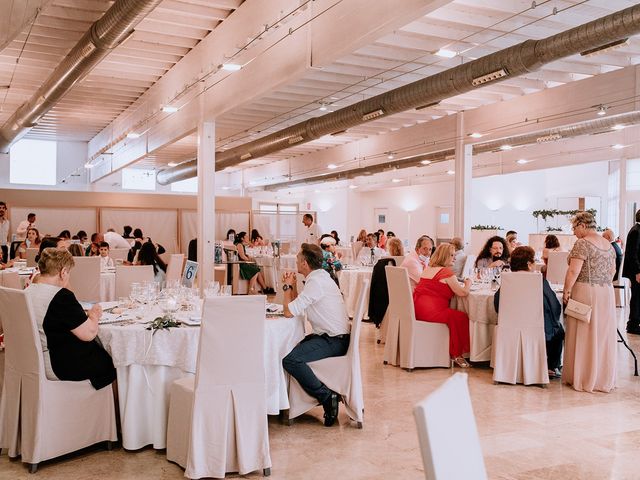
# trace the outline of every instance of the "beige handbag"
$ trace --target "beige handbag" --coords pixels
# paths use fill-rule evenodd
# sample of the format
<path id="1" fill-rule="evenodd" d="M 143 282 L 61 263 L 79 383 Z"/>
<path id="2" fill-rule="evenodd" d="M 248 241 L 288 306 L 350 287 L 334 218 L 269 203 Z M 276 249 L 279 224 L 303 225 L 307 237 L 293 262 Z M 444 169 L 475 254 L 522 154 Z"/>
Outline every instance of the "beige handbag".
<path id="1" fill-rule="evenodd" d="M 592 311 L 591 305 L 579 302 L 571 298 L 569 298 L 568 302 L 564 310 L 565 315 L 576 319 L 585 323 L 590 323 Z M 587 262 L 588 272 L 589 286 L 591 287 L 590 280 L 590 271 L 589 256 L 587 251 Z M 590 300 L 591 298 L 591 288 L 590 289 Z"/>

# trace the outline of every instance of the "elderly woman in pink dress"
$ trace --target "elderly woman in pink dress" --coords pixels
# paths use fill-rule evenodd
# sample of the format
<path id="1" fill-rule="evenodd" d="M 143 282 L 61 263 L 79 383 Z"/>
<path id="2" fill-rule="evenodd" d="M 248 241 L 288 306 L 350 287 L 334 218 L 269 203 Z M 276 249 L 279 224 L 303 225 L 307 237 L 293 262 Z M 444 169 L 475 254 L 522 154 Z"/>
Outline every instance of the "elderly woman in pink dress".
<path id="1" fill-rule="evenodd" d="M 596 232 L 596 221 L 590 212 L 578 212 L 572 220 L 573 231 L 578 239 L 569 254 L 569 265 L 564 282 L 563 299 L 565 304 L 571 298 L 581 303 L 591 305 L 592 310 L 589 324 L 567 315 L 565 324 L 566 330 L 564 361 L 562 381 L 579 391 L 594 392 L 609 392 L 615 387 L 616 367 L 617 333 L 614 295 L 612 280 L 615 269 L 615 252 L 610 243 Z"/>

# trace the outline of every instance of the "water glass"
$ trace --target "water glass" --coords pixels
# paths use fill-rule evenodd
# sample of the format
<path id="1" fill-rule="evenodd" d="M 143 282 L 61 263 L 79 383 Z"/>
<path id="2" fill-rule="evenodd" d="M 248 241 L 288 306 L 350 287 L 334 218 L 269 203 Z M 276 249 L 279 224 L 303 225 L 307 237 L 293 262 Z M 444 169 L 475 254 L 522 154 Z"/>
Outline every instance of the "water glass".
<path id="1" fill-rule="evenodd" d="M 218 295 L 218 294 L 220 290 L 220 285 L 218 281 L 209 281 L 205 289 L 205 297 L 210 297 Z"/>
<path id="2" fill-rule="evenodd" d="M 228 285 L 226 285 L 221 287 L 220 294 L 223 296 L 231 296 L 232 294 L 232 286 Z"/>

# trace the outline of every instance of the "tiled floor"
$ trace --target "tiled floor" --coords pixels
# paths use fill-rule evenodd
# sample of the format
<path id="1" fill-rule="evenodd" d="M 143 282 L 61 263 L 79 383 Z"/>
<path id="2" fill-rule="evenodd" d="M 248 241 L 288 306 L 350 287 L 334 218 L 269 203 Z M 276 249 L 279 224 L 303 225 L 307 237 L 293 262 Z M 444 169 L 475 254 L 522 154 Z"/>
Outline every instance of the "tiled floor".
<path id="1" fill-rule="evenodd" d="M 555 380 L 548 388 L 493 385 L 489 368 L 473 368 L 469 370 L 470 390 L 489 477 L 493 479 L 640 479 L 640 377 L 633 377 L 632 360 L 628 352 L 619 344 L 618 388 L 611 394 L 578 393 Z M 357 430 L 341 412 L 339 427 L 326 428 L 321 425 L 322 411 L 320 407 L 290 427 L 281 425 L 275 417 L 269 421 L 273 479 L 424 479 L 411 407 L 453 373 L 448 369 L 416 370 L 410 373 L 382 364 L 383 347 L 375 343 L 375 334 L 373 326 L 365 323 L 361 345 L 366 414 L 364 430 Z M 133 453 L 119 449 L 109 452 L 97 449 L 42 464 L 36 476 L 48 479 L 178 479 L 183 477 L 183 470 L 165 460 L 164 452 L 148 448 Z M 6 455 L 0 458 L 0 479 L 34 479 L 19 461 L 9 461 Z M 631 343 L 640 353 L 640 336 L 632 336 Z M 460 445 L 459 458 L 464 462 L 465 446 Z M 624 311 L 618 308 L 619 322 L 622 327 Z M 0 354 L 0 368 L 4 366 L 4 354 Z M 256 473 L 249 478 L 259 478 L 262 474 Z"/>

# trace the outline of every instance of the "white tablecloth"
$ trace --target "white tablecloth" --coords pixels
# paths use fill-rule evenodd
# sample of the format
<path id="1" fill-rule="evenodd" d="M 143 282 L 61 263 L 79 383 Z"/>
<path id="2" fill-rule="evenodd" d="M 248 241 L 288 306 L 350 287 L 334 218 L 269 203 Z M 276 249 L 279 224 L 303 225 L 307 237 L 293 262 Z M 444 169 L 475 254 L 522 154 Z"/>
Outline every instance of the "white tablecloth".
<path id="1" fill-rule="evenodd" d="M 255 258 L 256 264 L 260 267 L 265 279 L 266 285 L 268 287 L 275 289 L 277 285 L 278 272 L 277 263 L 273 256 L 257 256 Z"/>
<path id="2" fill-rule="evenodd" d="M 281 255 L 279 258 L 280 270 L 290 270 L 297 271 L 296 260 L 296 254 L 288 254 L 286 255 Z"/>
<path id="3" fill-rule="evenodd" d="M 116 300 L 115 289 L 115 273 L 107 273 L 105 272 L 100 274 L 100 302 L 111 302 Z"/>
<path id="4" fill-rule="evenodd" d="M 340 285 L 340 289 L 343 295 L 348 315 L 353 318 L 357 306 L 357 302 L 363 287 L 363 283 L 365 279 L 371 280 L 373 268 L 371 267 L 361 267 L 353 269 L 344 269 L 340 271 L 338 276 Z M 368 306 L 368 298 L 366 301 Z"/>
<path id="5" fill-rule="evenodd" d="M 491 348 L 494 328 L 497 323 L 498 315 L 494 308 L 493 301 L 495 292 L 490 289 L 473 290 L 467 297 L 460 297 L 454 296 L 452 299 L 452 308 L 455 308 L 468 314 L 469 318 L 470 340 L 470 361 L 490 361 L 491 357 Z"/>
<path id="6" fill-rule="evenodd" d="M 195 373 L 200 328 L 186 326 L 153 332 L 145 329 L 145 324 L 138 323 L 131 325 L 100 325 L 99 338 L 112 356 L 117 371 L 121 421 L 124 448 L 134 450 L 151 444 L 157 449 L 166 448 L 166 434 L 169 390 L 172 382 L 178 379 Z M 278 414 L 280 410 L 289 408 L 286 381 L 281 359 L 304 337 L 304 325 L 301 318 L 282 318 L 266 319 L 265 348 L 265 367 L 267 408 L 269 414 Z M 159 312 L 147 316 L 150 320 Z"/>

